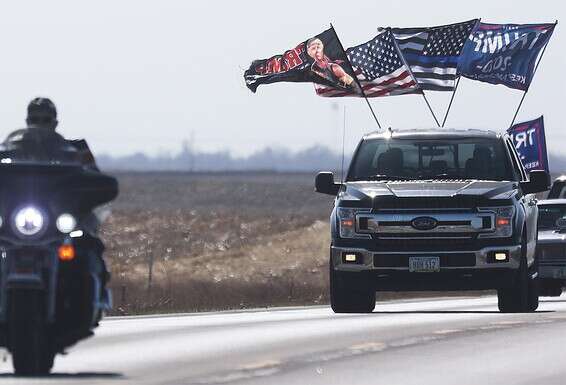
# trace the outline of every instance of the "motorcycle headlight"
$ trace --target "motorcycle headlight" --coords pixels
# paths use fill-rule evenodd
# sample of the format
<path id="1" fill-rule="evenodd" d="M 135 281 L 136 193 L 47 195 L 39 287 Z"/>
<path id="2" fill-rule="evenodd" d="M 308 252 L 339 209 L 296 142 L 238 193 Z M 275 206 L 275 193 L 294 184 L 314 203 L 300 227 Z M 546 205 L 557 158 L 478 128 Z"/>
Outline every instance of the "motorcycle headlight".
<path id="1" fill-rule="evenodd" d="M 77 224 L 77 222 L 74 216 L 68 213 L 63 213 L 57 218 L 56 222 L 56 226 L 59 231 L 66 234 L 72 232 L 75 228 Z"/>
<path id="2" fill-rule="evenodd" d="M 77 221 L 74 216 L 71 215 L 71 214 L 66 213 L 59 215 L 59 216 L 55 222 L 56 227 L 57 225 L 57 230 L 65 234 L 67 234 L 74 230 L 77 225 Z"/>
<path id="3" fill-rule="evenodd" d="M 45 221 L 44 215 L 41 212 L 41 211 L 34 207 L 29 206 L 20 209 L 14 217 L 14 224 L 17 231 L 26 236 L 32 236 L 37 234 L 43 229 Z"/>
<path id="4" fill-rule="evenodd" d="M 494 227 L 494 231 L 487 233 L 483 233 L 478 236 L 481 238 L 507 238 L 513 236 L 513 218 L 515 213 L 515 209 L 512 205 L 507 207 L 482 208 L 478 211 L 485 212 L 492 212 L 495 214 L 494 219 L 495 220 Z"/>
<path id="5" fill-rule="evenodd" d="M 337 209 L 337 213 L 339 225 L 340 238 L 358 238 L 369 239 L 372 237 L 367 234 L 360 234 L 356 232 L 356 215 L 359 213 L 367 213 L 371 211 L 371 209 L 349 208 L 339 207 Z"/>

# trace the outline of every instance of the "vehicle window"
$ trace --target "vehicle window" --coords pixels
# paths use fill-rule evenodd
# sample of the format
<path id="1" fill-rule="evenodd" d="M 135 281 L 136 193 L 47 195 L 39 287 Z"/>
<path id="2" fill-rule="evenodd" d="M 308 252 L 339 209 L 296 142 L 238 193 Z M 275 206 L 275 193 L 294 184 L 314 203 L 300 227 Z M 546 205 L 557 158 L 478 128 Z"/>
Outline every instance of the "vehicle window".
<path id="1" fill-rule="evenodd" d="M 557 220 L 561 218 L 566 217 L 566 205 L 539 205 L 539 209 L 538 230 L 550 230 L 558 228 L 556 224 Z"/>
<path id="2" fill-rule="evenodd" d="M 566 196 L 566 183 L 562 180 L 558 180 L 554 181 L 550 190 L 548 194 L 547 199 L 558 199 L 565 198 Z"/>
<path id="3" fill-rule="evenodd" d="M 391 139 L 377 138 L 363 141 L 354 159 L 350 171 L 349 180 L 379 179 L 389 177 L 397 179 L 426 179 L 430 178 L 453 179 L 506 180 L 514 179 L 502 141 L 495 139 L 478 138 L 474 139 L 412 139 Z"/>

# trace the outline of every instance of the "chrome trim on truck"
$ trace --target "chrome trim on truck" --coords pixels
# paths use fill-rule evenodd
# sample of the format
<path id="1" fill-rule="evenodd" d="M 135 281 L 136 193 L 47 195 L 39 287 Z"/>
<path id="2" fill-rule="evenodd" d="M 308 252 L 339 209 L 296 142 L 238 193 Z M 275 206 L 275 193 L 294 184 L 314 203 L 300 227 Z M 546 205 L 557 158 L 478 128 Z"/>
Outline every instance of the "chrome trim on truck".
<path id="1" fill-rule="evenodd" d="M 356 218 L 356 231 L 360 233 L 371 234 L 412 234 L 419 235 L 423 234 L 466 233 L 473 234 L 481 232 L 490 232 L 495 230 L 495 214 L 487 212 L 430 212 L 416 211 L 414 212 L 397 212 L 393 213 L 381 212 L 373 214 L 358 214 Z M 420 230 L 414 226 L 414 221 L 422 218 L 429 218 L 436 221 L 436 225 L 426 230 Z M 489 226 L 484 226 L 487 218 L 489 221 Z M 361 222 L 364 226 L 359 226 Z"/>

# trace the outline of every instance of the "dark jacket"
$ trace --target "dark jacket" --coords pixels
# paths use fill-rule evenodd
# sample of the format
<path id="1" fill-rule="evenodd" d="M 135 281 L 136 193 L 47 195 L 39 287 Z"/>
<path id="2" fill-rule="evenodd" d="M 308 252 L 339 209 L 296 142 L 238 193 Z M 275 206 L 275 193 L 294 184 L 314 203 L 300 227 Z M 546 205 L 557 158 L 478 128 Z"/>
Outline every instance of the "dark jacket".
<path id="1" fill-rule="evenodd" d="M 44 128 L 37 128 L 26 128 L 17 130 L 8 135 L 0 147 L 0 154 L 4 153 L 2 157 L 12 157 L 18 159 L 32 161 L 51 161 L 78 162 L 91 169 L 99 171 L 94 158 L 87 143 L 84 139 L 76 140 L 68 140 L 53 130 Z"/>

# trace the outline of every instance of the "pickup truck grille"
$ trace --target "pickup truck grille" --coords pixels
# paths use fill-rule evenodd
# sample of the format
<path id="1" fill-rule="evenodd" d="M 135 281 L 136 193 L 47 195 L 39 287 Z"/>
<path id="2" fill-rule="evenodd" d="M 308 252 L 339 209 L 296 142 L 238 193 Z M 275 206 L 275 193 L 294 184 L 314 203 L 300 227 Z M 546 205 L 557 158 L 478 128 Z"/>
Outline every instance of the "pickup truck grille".
<path id="1" fill-rule="evenodd" d="M 383 239 L 376 237 L 373 244 L 372 250 L 385 252 L 393 250 L 397 252 L 410 251 L 429 251 L 440 252 L 448 250 L 453 251 L 465 251 L 476 250 L 482 247 L 482 244 L 475 238 L 450 238 L 446 239 L 438 238 L 432 238 L 412 239 L 409 241 L 401 237 L 393 239 Z"/>
<path id="2" fill-rule="evenodd" d="M 538 244 L 537 250 L 539 261 L 539 265 L 544 266 L 566 266 L 566 249 L 565 245 L 561 244 Z"/>
<path id="3" fill-rule="evenodd" d="M 420 210 L 381 210 L 377 213 L 357 214 L 357 232 L 371 234 L 380 239 L 468 239 L 472 239 L 479 233 L 493 231 L 495 219 L 493 213 L 487 212 L 477 212 L 470 210 L 444 210 L 440 211 Z M 419 219 L 430 220 L 433 224 L 432 228 L 422 229 L 416 224 Z"/>

